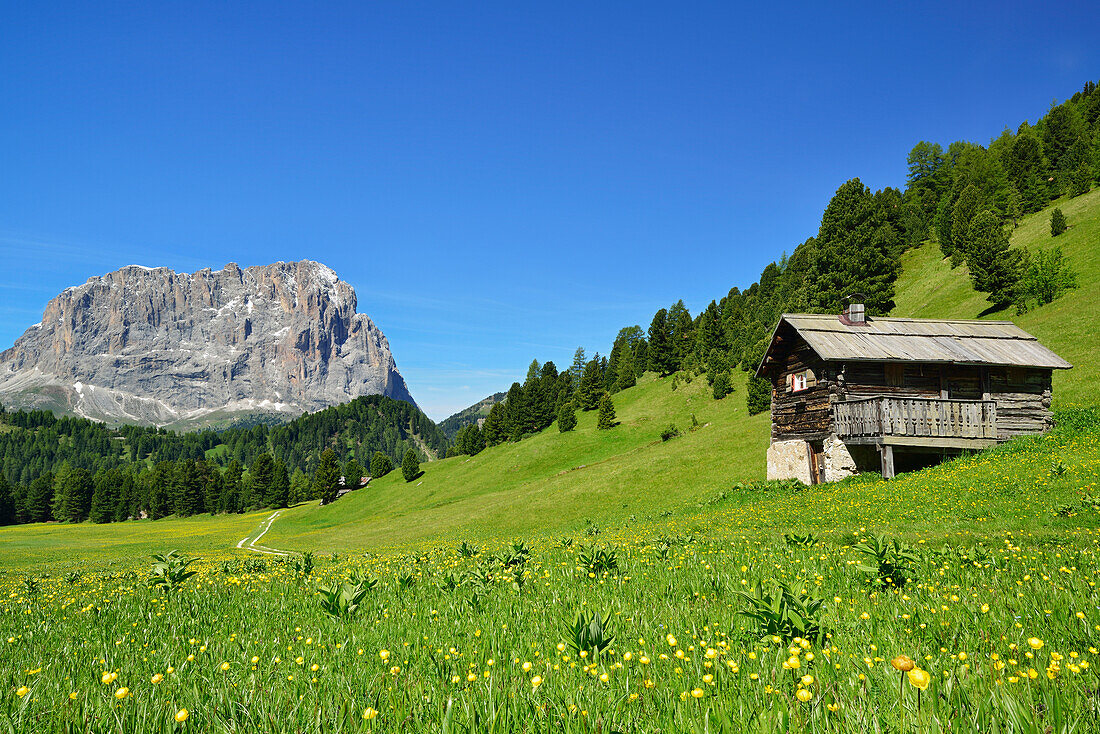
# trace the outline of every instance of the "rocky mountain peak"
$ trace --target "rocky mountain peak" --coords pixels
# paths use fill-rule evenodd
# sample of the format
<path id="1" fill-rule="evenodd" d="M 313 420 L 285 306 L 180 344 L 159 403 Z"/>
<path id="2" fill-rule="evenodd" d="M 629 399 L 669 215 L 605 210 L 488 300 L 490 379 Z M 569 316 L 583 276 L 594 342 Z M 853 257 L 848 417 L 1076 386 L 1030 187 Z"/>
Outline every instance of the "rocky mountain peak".
<path id="1" fill-rule="evenodd" d="M 221 269 L 180 274 L 166 267 L 130 265 L 66 289 L 47 304 L 41 322 L 31 327 L 10 349 L 0 353 L 0 402 L 10 406 L 59 409 L 93 418 L 163 424 L 193 423 L 250 412 L 301 413 L 348 401 L 364 394 L 378 394 L 413 402 L 391 354 L 387 339 L 367 315 L 357 313 L 356 291 L 324 264 L 306 260 L 242 268 L 231 262 Z"/>

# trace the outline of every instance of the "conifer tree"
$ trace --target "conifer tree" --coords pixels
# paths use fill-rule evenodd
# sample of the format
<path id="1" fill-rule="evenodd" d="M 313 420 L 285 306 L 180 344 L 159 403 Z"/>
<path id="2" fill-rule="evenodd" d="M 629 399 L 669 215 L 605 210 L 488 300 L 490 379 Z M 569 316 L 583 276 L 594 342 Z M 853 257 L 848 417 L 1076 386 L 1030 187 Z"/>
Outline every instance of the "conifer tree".
<path id="1" fill-rule="evenodd" d="M 564 433 L 574 430 L 577 424 L 577 420 L 574 406 L 572 402 L 565 402 L 558 411 L 557 419 L 559 432 Z"/>
<path id="2" fill-rule="evenodd" d="M 290 480 L 290 490 L 288 496 L 288 506 L 292 506 L 309 499 L 310 493 L 310 480 L 301 468 L 296 468 L 292 474 Z"/>
<path id="3" fill-rule="evenodd" d="M 676 369 L 684 369 L 687 356 L 691 353 L 693 347 L 694 325 L 692 318 L 682 299 L 676 302 L 668 311 L 668 322 L 671 328 L 671 336 Z"/>
<path id="4" fill-rule="evenodd" d="M 364 470 L 360 463 L 355 458 L 351 458 L 346 462 L 344 470 L 344 485 L 351 488 L 357 488 L 361 482 L 364 475 Z"/>
<path id="5" fill-rule="evenodd" d="M 951 237 L 953 248 L 951 258 L 953 267 L 957 266 L 965 260 L 969 247 L 968 235 L 972 221 L 982 207 L 981 193 L 974 184 L 970 184 L 961 193 L 952 210 L 952 220 Z"/>
<path id="6" fill-rule="evenodd" d="M 71 467 L 68 461 L 64 461 L 58 471 L 54 479 L 54 492 L 53 515 L 58 521 L 81 522 L 86 519 L 90 510 L 92 494 L 92 483 L 90 474 L 84 469 Z"/>
<path id="7" fill-rule="evenodd" d="M 647 369 L 649 364 L 648 351 L 648 341 L 644 338 L 639 340 L 635 348 L 634 357 L 635 377 L 640 379 Z"/>
<path id="8" fill-rule="evenodd" d="M 597 428 L 601 430 L 605 430 L 613 428 L 616 424 L 615 420 L 616 416 L 611 396 L 605 393 L 599 400 L 599 411 L 597 419 Z"/>
<path id="9" fill-rule="evenodd" d="M 288 507 L 291 486 L 287 465 L 281 460 L 275 460 L 273 469 L 273 473 L 268 502 L 269 507 L 278 509 Z"/>
<path id="10" fill-rule="evenodd" d="M 615 386 L 617 391 L 625 390 L 636 385 L 636 377 L 634 359 L 634 353 L 632 347 L 626 346 L 623 350 L 619 359 L 617 367 L 617 373 Z"/>
<path id="11" fill-rule="evenodd" d="M 182 459 L 175 464 L 174 475 L 172 481 L 172 504 L 174 514 L 180 517 L 187 517 L 203 512 L 204 487 L 197 462 L 189 459 Z"/>
<path id="12" fill-rule="evenodd" d="M 93 494 L 89 517 L 90 522 L 100 524 L 110 522 L 114 519 L 115 506 L 119 500 L 117 489 L 119 483 L 118 472 L 101 470 L 95 474 L 93 481 Z"/>
<path id="13" fill-rule="evenodd" d="M 212 463 L 207 462 L 205 467 L 203 479 L 203 492 L 204 494 L 203 503 L 204 511 L 212 515 L 221 511 L 219 506 L 223 491 L 223 477 L 222 473 L 218 467 Z"/>
<path id="14" fill-rule="evenodd" d="M 1006 216 L 1011 223 L 1014 230 L 1018 225 L 1019 220 L 1022 215 L 1022 201 L 1019 192 L 1014 185 L 1010 185 L 1006 201 Z"/>
<path id="15" fill-rule="evenodd" d="M 320 499 L 322 505 L 328 504 L 336 500 L 340 487 L 340 469 L 334 452 L 330 447 L 322 452 L 313 476 L 314 496 Z"/>
<path id="16" fill-rule="evenodd" d="M 1067 224 L 1065 216 L 1060 208 L 1055 208 L 1052 212 L 1050 220 L 1050 229 L 1052 237 L 1055 237 L 1065 232 L 1067 228 Z"/>
<path id="17" fill-rule="evenodd" d="M 667 310 L 662 308 L 656 312 L 649 328 L 647 350 L 648 368 L 662 376 L 666 376 L 677 370 L 675 349 L 672 340 L 672 327 L 669 321 L 669 315 Z"/>
<path id="18" fill-rule="evenodd" d="M 975 217 L 969 233 L 971 248 L 968 263 L 976 291 L 988 293 L 987 299 L 998 308 L 1014 302 L 1022 264 L 1022 252 L 1009 247 L 1008 238 L 999 219 L 992 211 L 986 210 Z"/>
<path id="19" fill-rule="evenodd" d="M 1037 211 L 1045 204 L 1048 196 L 1044 181 L 1048 164 L 1043 154 L 1042 146 L 1035 132 L 1024 122 L 1005 152 L 1004 167 L 1010 180 L 1020 194 L 1025 213 Z"/>
<path id="20" fill-rule="evenodd" d="M 223 476 L 221 497 L 219 501 L 219 510 L 227 513 L 237 513 L 242 511 L 241 500 L 241 489 L 243 470 L 241 463 L 234 458 L 229 464 Z"/>
<path id="21" fill-rule="evenodd" d="M 393 470 L 393 462 L 389 456 L 381 451 L 377 451 L 372 457 L 370 464 L 370 473 L 372 480 L 379 478 L 384 476 Z"/>
<path id="22" fill-rule="evenodd" d="M 10 525 L 16 523 L 16 509 L 14 493 L 11 486 L 1 471 L 0 473 L 0 526 Z"/>
<path id="23" fill-rule="evenodd" d="M 755 415 L 766 411 L 770 409 L 771 394 L 772 387 L 771 383 L 767 378 L 750 376 L 748 380 L 747 391 L 747 406 L 749 415 Z"/>
<path id="24" fill-rule="evenodd" d="M 727 396 L 733 390 L 729 373 L 727 370 L 722 370 L 717 376 L 713 385 L 713 396 L 716 400 L 720 400 Z"/>
<path id="25" fill-rule="evenodd" d="M 410 482 L 417 478 L 420 474 L 420 463 L 419 458 L 415 450 L 410 448 L 405 454 L 401 466 L 402 474 L 406 481 Z"/>
<path id="26" fill-rule="evenodd" d="M 577 347 L 574 356 L 572 364 L 568 371 L 571 376 L 574 390 L 578 387 L 587 361 L 584 347 Z"/>
<path id="27" fill-rule="evenodd" d="M 835 313 L 839 310 L 845 297 L 854 292 L 862 292 L 866 297 L 864 302 L 870 315 L 888 313 L 894 306 L 894 285 L 900 270 L 900 262 L 893 254 L 897 237 L 874 201 L 869 190 L 857 177 L 841 185 L 824 212 L 815 245 L 818 262 L 817 270 L 807 283 L 809 306 L 818 311 Z"/>
<path id="28" fill-rule="evenodd" d="M 518 383 L 513 383 L 507 394 L 504 402 L 503 423 L 504 434 L 507 439 L 513 441 L 518 441 L 523 437 L 527 421 L 528 411 L 522 386 Z"/>
<path id="29" fill-rule="evenodd" d="M 1086 193 L 1090 190 L 1093 177 L 1092 172 L 1086 163 L 1082 163 L 1074 173 L 1071 179 L 1070 188 L 1070 195 L 1075 198 Z"/>
<path id="30" fill-rule="evenodd" d="M 601 373 L 599 354 L 586 364 L 580 383 L 574 397 L 577 404 L 582 410 L 587 411 L 593 410 L 599 407 L 600 398 L 604 391 Z"/>
<path id="31" fill-rule="evenodd" d="M 56 520 L 62 522 L 69 520 L 69 505 L 71 501 L 67 495 L 72 485 L 72 467 L 67 459 L 58 467 L 54 476 L 51 500 L 51 516 Z"/>
<path id="32" fill-rule="evenodd" d="M 271 507 L 275 463 L 271 454 L 265 452 L 257 456 L 252 465 L 250 471 L 251 484 L 254 501 L 261 506 Z"/>
<path id="33" fill-rule="evenodd" d="M 26 512 L 29 522 L 47 522 L 53 519 L 52 504 L 54 493 L 53 484 L 55 475 L 51 472 L 45 472 L 31 482 L 28 491 L 26 505 Z"/>
<path id="34" fill-rule="evenodd" d="M 503 404 L 498 402 L 493 404 L 490 409 L 482 426 L 482 432 L 487 446 L 495 446 L 506 440 L 507 436 L 505 429 L 505 410 Z"/>

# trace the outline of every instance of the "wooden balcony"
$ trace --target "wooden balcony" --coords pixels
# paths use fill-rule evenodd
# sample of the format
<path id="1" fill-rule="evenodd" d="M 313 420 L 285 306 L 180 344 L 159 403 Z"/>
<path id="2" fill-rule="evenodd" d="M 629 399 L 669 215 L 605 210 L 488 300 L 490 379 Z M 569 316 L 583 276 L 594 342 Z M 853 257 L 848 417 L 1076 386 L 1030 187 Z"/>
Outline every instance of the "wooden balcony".
<path id="1" fill-rule="evenodd" d="M 943 448 L 980 448 L 997 443 L 997 421 L 996 402 L 989 400 L 970 400 L 919 398 L 898 398 L 884 396 L 836 403 L 832 405 L 834 430 L 837 436 L 846 443 Z"/>

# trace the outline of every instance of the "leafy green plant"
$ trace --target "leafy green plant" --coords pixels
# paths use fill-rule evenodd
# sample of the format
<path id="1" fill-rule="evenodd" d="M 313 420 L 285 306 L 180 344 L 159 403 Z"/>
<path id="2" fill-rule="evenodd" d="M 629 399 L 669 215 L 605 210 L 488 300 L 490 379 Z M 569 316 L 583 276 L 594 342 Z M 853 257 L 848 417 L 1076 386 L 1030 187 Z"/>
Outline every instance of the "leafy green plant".
<path id="1" fill-rule="evenodd" d="M 69 585 L 75 585 L 81 578 L 81 573 L 77 571 L 72 571 L 65 574 L 64 579 Z"/>
<path id="2" fill-rule="evenodd" d="M 671 423 L 662 430 L 660 436 L 662 441 L 666 442 L 680 435 L 680 430 L 673 424 Z"/>
<path id="3" fill-rule="evenodd" d="M 496 575 L 493 568 L 488 564 L 480 565 L 465 575 L 464 582 L 472 586 L 485 589 L 493 586 Z"/>
<path id="4" fill-rule="evenodd" d="M 189 578 L 196 575 L 197 571 L 188 569 L 198 558 L 185 558 L 173 550 L 163 554 L 157 554 L 151 555 L 155 562 L 152 567 L 148 582 L 151 587 L 160 589 L 166 594 L 170 594 Z"/>
<path id="5" fill-rule="evenodd" d="M 464 558 L 470 558 L 474 557 L 478 554 L 479 550 L 477 547 L 469 544 L 464 540 L 463 543 L 458 547 L 457 551 L 460 556 Z"/>
<path id="6" fill-rule="evenodd" d="M 897 540 L 887 541 L 883 534 L 863 541 L 855 546 L 855 550 L 871 559 L 870 564 L 858 564 L 858 568 L 865 572 L 875 574 L 877 580 L 880 585 L 901 588 L 916 576 L 915 566 L 919 563 L 920 559 L 917 553 Z"/>
<path id="7" fill-rule="evenodd" d="M 590 618 L 586 619 L 584 613 L 580 613 L 572 625 L 566 624 L 565 633 L 565 642 L 578 653 L 583 651 L 595 658 L 614 641 L 615 637 L 611 632 L 611 616 L 609 612 L 602 620 L 598 613 L 594 613 Z"/>
<path id="8" fill-rule="evenodd" d="M 448 573 L 441 575 L 435 585 L 442 591 L 450 593 L 456 590 L 462 583 L 462 579 L 452 572 L 448 572 Z"/>
<path id="9" fill-rule="evenodd" d="M 250 557 L 244 561 L 242 568 L 245 573 L 266 573 L 268 568 L 267 563 L 263 558 L 257 557 Z"/>
<path id="10" fill-rule="evenodd" d="M 406 574 L 397 577 L 397 591 L 402 592 L 412 588 L 415 584 L 415 577 L 410 574 Z"/>
<path id="11" fill-rule="evenodd" d="M 820 609 L 824 602 L 824 598 L 814 598 L 802 593 L 794 595 L 786 583 L 778 583 L 775 592 L 765 591 L 762 586 L 755 587 L 751 592 L 736 590 L 737 595 L 750 604 L 748 608 L 738 613 L 755 623 L 754 633 L 757 637 L 778 636 L 789 642 L 796 637 L 815 642 L 821 634 L 821 627 L 819 619 Z"/>
<path id="12" fill-rule="evenodd" d="M 525 564 L 528 560 L 530 556 L 530 549 L 526 544 L 521 541 L 512 544 L 509 548 L 500 554 L 497 559 L 503 568 L 508 569 Z"/>
<path id="13" fill-rule="evenodd" d="M 358 577 L 339 583 L 318 586 L 317 591 L 321 596 L 320 606 L 323 611 L 335 618 L 345 619 L 353 617 L 359 609 L 370 590 L 374 588 L 377 582 Z"/>
<path id="14" fill-rule="evenodd" d="M 578 554 L 578 565 L 588 573 L 598 576 L 604 573 L 611 573 L 619 571 L 618 555 L 617 550 L 591 547 L 581 547 Z"/>
<path id="15" fill-rule="evenodd" d="M 313 553 L 309 551 L 304 551 L 299 558 L 295 559 L 294 566 L 295 574 L 302 577 L 307 578 L 311 576 L 314 569 L 314 558 Z"/>
<path id="16" fill-rule="evenodd" d="M 812 547 L 818 544 L 819 538 L 815 535 L 811 533 L 803 534 L 789 533 L 785 533 L 783 537 L 786 543 L 790 547 Z"/>
<path id="17" fill-rule="evenodd" d="M 40 582 L 36 577 L 28 576 L 23 578 L 23 592 L 25 596 L 32 598 L 37 596 L 41 586 Z"/>

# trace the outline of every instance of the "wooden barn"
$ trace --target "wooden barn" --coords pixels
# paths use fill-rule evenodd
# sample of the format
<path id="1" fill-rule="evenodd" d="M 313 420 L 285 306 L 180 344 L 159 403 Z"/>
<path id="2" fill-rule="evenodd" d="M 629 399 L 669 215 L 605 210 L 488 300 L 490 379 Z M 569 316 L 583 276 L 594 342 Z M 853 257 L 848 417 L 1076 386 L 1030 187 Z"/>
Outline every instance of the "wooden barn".
<path id="1" fill-rule="evenodd" d="M 881 470 L 884 477 L 932 463 L 947 455 L 985 447 L 1019 435 L 1045 432 L 1051 427 L 1052 370 L 1073 367 L 1010 321 L 946 320 L 865 317 L 863 304 L 853 303 L 840 315 L 784 314 L 776 327 L 768 349 L 756 374 L 772 381 L 772 430 L 768 458 L 768 479 L 796 478 L 808 484 L 839 480 L 858 471 Z"/>

